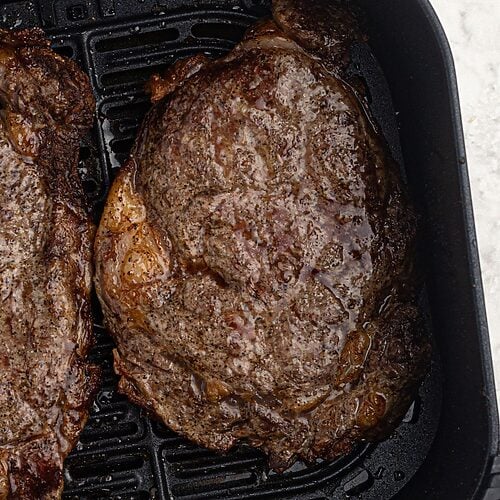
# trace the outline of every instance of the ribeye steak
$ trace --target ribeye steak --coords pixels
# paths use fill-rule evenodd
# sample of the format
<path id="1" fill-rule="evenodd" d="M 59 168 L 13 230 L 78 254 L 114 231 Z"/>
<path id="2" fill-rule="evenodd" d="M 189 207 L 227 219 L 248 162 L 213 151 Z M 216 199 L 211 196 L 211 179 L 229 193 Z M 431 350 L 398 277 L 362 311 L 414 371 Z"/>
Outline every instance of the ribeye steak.
<path id="1" fill-rule="evenodd" d="M 96 283 L 107 326 L 116 340 L 115 361 L 121 391 L 162 420 L 169 427 L 201 445 L 224 452 L 241 440 L 269 453 L 271 467 L 281 471 L 297 459 L 332 458 L 350 451 L 357 441 L 378 439 L 389 434 L 407 409 L 426 370 L 430 349 L 416 302 L 418 286 L 414 270 L 415 217 L 397 167 L 362 102 L 364 97 L 344 78 L 351 43 L 364 40 L 352 15 L 334 1 L 274 0 L 272 20 L 259 22 L 228 55 L 212 62 L 201 55 L 181 61 L 149 83 L 154 105 L 145 120 L 130 157 L 112 186 L 96 240 Z"/>
<path id="2" fill-rule="evenodd" d="M 40 30 L 9 31 L 0 30 L 0 405 L 0 499 L 51 499 L 59 497 L 63 486 L 63 460 L 71 450 L 87 417 L 87 410 L 97 382 L 98 370 L 85 359 L 93 336 L 89 296 L 92 282 L 92 247 L 94 228 L 87 215 L 82 188 L 76 171 L 80 139 L 90 127 L 95 107 L 87 76 L 72 62 L 54 53 Z"/>

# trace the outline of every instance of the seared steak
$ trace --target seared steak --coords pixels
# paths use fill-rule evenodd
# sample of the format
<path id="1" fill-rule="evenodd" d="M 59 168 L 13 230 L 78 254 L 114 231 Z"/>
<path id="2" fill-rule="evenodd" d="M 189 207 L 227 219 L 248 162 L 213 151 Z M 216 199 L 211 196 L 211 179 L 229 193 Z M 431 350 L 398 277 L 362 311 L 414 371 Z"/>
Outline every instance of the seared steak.
<path id="1" fill-rule="evenodd" d="M 97 369 L 87 363 L 86 357 L 91 339 L 91 315 L 89 299 L 91 284 L 93 227 L 86 214 L 82 190 L 76 170 L 80 138 L 91 125 L 94 107 L 88 79 L 74 63 L 54 53 L 40 30 L 12 32 L 0 30 L 0 369 L 0 499 L 52 499 L 61 496 L 63 460 L 71 450 L 87 417 L 87 408 L 96 384 Z"/>
<path id="2" fill-rule="evenodd" d="M 128 163 L 122 168 L 111 190 L 96 238 L 96 284 L 108 328 L 116 340 L 115 369 L 120 376 L 120 390 L 178 432 L 210 449 L 226 451 L 241 440 L 268 452 L 272 468 L 283 470 L 299 457 L 311 462 L 318 457 L 329 459 L 350 451 L 357 441 L 381 439 L 393 429 L 407 409 L 426 370 L 430 350 L 416 302 L 417 284 L 413 269 L 416 218 L 405 193 L 397 167 L 350 85 L 342 79 L 351 43 L 362 38 L 351 15 L 333 2 L 274 0 L 274 19 L 257 24 L 228 56 L 212 62 L 201 56 L 179 62 L 149 84 L 155 105 L 146 118 Z"/>

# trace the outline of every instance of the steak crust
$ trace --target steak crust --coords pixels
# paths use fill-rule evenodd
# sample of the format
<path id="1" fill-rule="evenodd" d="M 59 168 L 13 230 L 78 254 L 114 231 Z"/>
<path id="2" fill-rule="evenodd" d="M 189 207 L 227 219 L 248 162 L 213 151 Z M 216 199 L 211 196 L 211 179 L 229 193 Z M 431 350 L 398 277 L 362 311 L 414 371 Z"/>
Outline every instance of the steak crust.
<path id="1" fill-rule="evenodd" d="M 212 62 L 202 56 L 178 62 L 163 75 L 154 77 L 149 86 L 155 104 L 145 120 L 128 163 L 121 169 L 111 189 L 96 238 L 96 286 L 107 326 L 116 340 L 115 365 L 121 391 L 179 433 L 208 448 L 225 452 L 241 440 L 266 451 L 272 467 L 281 472 L 299 457 L 307 461 L 333 458 L 350 451 L 359 440 L 379 440 L 392 431 L 407 409 L 427 368 L 430 349 L 416 302 L 418 285 L 414 270 L 415 215 L 408 200 L 397 167 L 352 88 L 343 78 L 351 43 L 363 39 L 352 16 L 336 3 L 274 0 L 272 20 L 258 23 L 228 55 Z"/>
<path id="2" fill-rule="evenodd" d="M 80 140 L 91 125 L 95 106 L 88 79 L 73 62 L 54 53 L 39 29 L 18 31 L 0 31 L 0 368 L 0 499 L 59 499 L 63 485 L 63 461 L 74 445 L 87 417 L 87 411 L 97 384 L 98 370 L 85 359 L 93 336 L 89 297 L 92 281 L 92 243 L 95 230 L 87 215 L 82 187 L 77 174 L 77 160 Z"/>

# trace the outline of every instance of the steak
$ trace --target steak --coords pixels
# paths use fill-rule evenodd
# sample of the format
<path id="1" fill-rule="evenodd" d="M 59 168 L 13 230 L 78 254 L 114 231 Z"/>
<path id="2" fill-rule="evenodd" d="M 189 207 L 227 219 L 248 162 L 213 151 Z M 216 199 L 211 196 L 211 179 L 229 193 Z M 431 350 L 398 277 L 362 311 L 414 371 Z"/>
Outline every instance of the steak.
<path id="1" fill-rule="evenodd" d="M 417 302 L 419 287 L 414 260 L 416 220 L 397 167 L 363 103 L 366 98 L 345 77 L 350 45 L 364 40 L 352 15 L 337 3 L 325 1 L 274 0 L 273 19 L 257 23 L 227 56 L 211 61 L 200 55 L 178 62 L 163 75 L 154 76 L 149 86 L 154 106 L 145 119 L 130 158 L 113 183 L 95 241 L 96 285 L 107 325 L 117 344 L 113 357 L 121 391 L 175 431 L 208 448 L 225 452 L 241 441 L 266 451 L 273 469 L 283 471 L 296 460 L 330 459 L 349 452 L 361 440 L 380 440 L 393 430 L 408 408 L 428 367 L 430 348 Z"/>
<path id="2" fill-rule="evenodd" d="M 94 228 L 87 215 L 83 192 L 77 173 L 77 162 L 80 139 L 91 125 L 95 107 L 88 79 L 74 63 L 54 53 L 40 30 L 0 31 L 0 370 L 0 499 L 59 499 L 63 484 L 63 461 L 74 445 L 87 417 L 87 410 L 97 383 L 98 370 L 85 359 L 93 336 L 89 296 L 92 282 L 92 247 Z"/>

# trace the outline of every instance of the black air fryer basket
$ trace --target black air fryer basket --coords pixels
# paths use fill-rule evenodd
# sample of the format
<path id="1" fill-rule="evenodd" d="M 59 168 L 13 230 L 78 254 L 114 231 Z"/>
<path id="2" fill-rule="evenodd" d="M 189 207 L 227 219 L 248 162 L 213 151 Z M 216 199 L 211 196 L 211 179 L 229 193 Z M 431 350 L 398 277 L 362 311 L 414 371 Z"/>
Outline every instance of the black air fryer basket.
<path id="1" fill-rule="evenodd" d="M 370 37 L 369 46 L 353 47 L 351 71 L 365 80 L 370 92 L 372 110 L 405 174 L 414 200 L 421 215 L 421 255 L 427 270 L 427 285 L 424 300 L 435 345 L 431 370 L 402 424 L 387 441 L 376 445 L 361 445 L 349 456 L 307 467 L 299 463 L 281 475 L 267 471 L 264 455 L 244 446 L 221 456 L 193 445 L 149 418 L 115 391 L 117 379 L 112 370 L 112 342 L 96 316 L 97 344 L 92 353 L 93 361 L 103 366 L 104 381 L 77 447 L 66 461 L 64 499 L 216 499 L 279 498 L 313 500 L 354 498 L 378 500 L 473 499 L 500 500 L 500 461 L 498 455 L 498 423 L 487 329 L 454 70 L 447 40 L 427 0 L 360 0 L 355 2 Z M 149 77 L 180 58 L 202 52 L 215 58 L 227 52 L 257 18 L 270 14 L 267 0 L 0 0 L 0 26 L 13 28 L 41 26 L 50 37 L 57 52 L 76 60 L 89 75 L 97 102 L 97 119 L 92 134 L 82 143 L 80 169 L 85 189 L 93 204 L 96 222 L 115 171 L 126 159 L 141 120 L 150 106 L 142 88 Z"/>

